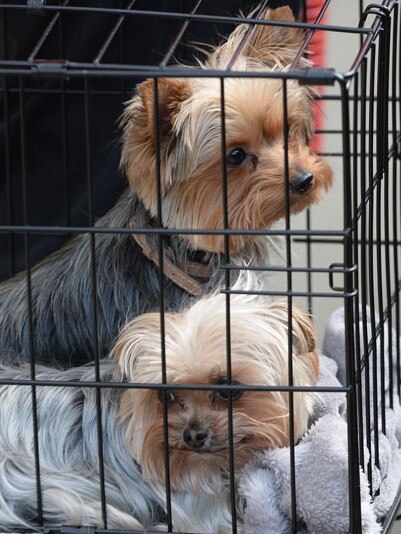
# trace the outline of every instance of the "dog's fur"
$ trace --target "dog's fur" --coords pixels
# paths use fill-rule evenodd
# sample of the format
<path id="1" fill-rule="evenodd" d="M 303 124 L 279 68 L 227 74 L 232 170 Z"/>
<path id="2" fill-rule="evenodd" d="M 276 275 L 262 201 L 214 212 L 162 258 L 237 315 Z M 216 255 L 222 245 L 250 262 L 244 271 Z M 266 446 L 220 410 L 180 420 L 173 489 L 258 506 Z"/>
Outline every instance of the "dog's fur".
<path id="1" fill-rule="evenodd" d="M 225 295 L 216 295 L 199 300 L 196 304 L 180 313 L 165 315 L 165 347 L 167 383 L 171 385 L 166 394 L 168 417 L 169 460 L 172 497 L 172 521 L 175 530 L 187 532 L 231 533 L 231 523 L 228 448 L 228 410 L 226 343 L 226 310 Z M 127 388 L 102 388 L 101 393 L 105 484 L 108 528 L 165 530 L 166 511 L 163 415 L 163 395 L 155 389 L 146 388 L 146 384 L 156 386 L 162 382 L 160 319 L 159 314 L 146 314 L 130 322 L 122 332 L 112 354 L 115 358 L 101 361 L 101 381 L 127 382 L 143 386 L 147 389 Z M 95 389 L 84 384 L 95 379 L 94 364 L 62 371 L 38 366 L 37 380 L 75 380 L 83 384 L 78 387 L 37 386 L 38 437 L 44 525 L 50 527 L 63 524 L 102 526 Z M 5 530 L 38 526 L 36 498 L 31 386 L 6 385 L 0 387 L 0 529 Z M 235 294 L 231 299 L 231 335 L 232 383 L 238 386 L 288 386 L 288 307 L 281 303 L 266 304 L 259 298 Z M 259 450 L 289 444 L 289 395 L 282 391 L 239 391 L 234 389 L 232 395 L 235 476 L 237 483 L 244 466 Z M 294 386 L 315 386 L 317 378 L 318 365 L 313 328 L 307 316 L 294 308 L 292 312 L 292 354 Z M 305 431 L 311 407 L 311 393 L 294 392 L 294 437 L 297 442 Z M 17 368 L 0 365 L 2 379 L 30 379 L 28 365 Z M 244 500 L 236 495 L 239 532 L 244 511 Z M 214 386 L 214 390 L 189 390 L 176 387 L 189 385 Z"/>
<path id="2" fill-rule="evenodd" d="M 30 337 L 36 361 L 52 365 L 69 366 L 93 360 L 95 354 L 106 357 L 122 323 L 140 313 L 158 309 L 160 298 L 159 270 L 132 235 L 99 233 L 95 237 L 96 275 L 96 303 L 93 298 L 91 254 L 92 250 L 91 235 L 82 235 L 32 269 L 32 338 L 30 334 L 26 275 L 22 274 L 0 286 L 0 353 L 3 363 L 13 363 L 30 358 Z M 158 80 L 158 115 L 160 127 L 161 218 L 163 227 L 173 229 L 224 229 L 221 148 L 222 119 L 220 85 L 218 79 L 194 78 L 185 79 L 162 78 Z M 286 203 L 282 80 L 265 78 L 229 78 L 225 80 L 225 122 L 226 130 L 228 227 L 234 230 L 265 229 L 284 216 Z M 111 211 L 98 221 L 97 226 L 115 228 L 157 228 L 158 207 L 156 179 L 154 81 L 148 80 L 139 85 L 137 93 L 128 104 L 122 118 L 123 136 L 122 165 L 128 177 L 129 187 Z M 224 44 L 212 51 L 200 68 L 224 70 L 241 45 L 245 42 L 231 69 L 250 71 L 280 71 L 290 68 L 303 35 L 296 29 L 267 26 L 256 26 L 245 41 L 247 25 L 239 25 Z M 331 186 L 332 174 L 326 162 L 310 150 L 306 142 L 313 132 L 313 117 L 307 89 L 293 80 L 287 80 L 289 133 L 288 143 L 288 175 L 290 186 L 301 171 L 313 174 L 313 182 L 305 191 L 289 189 L 289 208 L 294 214 L 318 200 L 323 190 Z M 186 234 L 162 238 L 173 265 L 187 266 L 194 255 L 199 263 L 211 265 L 213 273 L 207 281 L 197 279 L 206 291 L 220 281 L 219 260 L 225 245 L 222 235 Z M 268 241 L 263 237 L 233 235 L 229 237 L 231 261 L 261 262 L 267 259 Z M 178 309 L 189 292 L 167 276 L 164 276 L 165 310 Z M 290 8 L 267 11 L 266 17 L 271 20 L 293 20 Z M 153 234 L 146 240 L 152 250 L 158 251 L 158 237 Z M 235 148 L 243 154 L 243 161 L 232 164 L 232 152 Z M 94 328 L 94 308 L 98 309 L 96 332 Z"/>

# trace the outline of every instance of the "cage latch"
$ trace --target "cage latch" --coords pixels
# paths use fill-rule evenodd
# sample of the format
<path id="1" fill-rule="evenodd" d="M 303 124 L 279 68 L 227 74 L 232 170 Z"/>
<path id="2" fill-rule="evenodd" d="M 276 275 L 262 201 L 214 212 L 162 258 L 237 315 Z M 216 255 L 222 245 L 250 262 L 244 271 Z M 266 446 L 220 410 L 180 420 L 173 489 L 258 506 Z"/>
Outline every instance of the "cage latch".
<path id="1" fill-rule="evenodd" d="M 345 288 L 341 286 L 335 285 L 334 280 L 334 274 L 341 274 L 352 273 L 357 270 L 357 266 L 353 265 L 349 267 L 345 267 L 345 265 L 341 263 L 334 263 L 329 266 L 329 283 L 330 287 L 333 291 L 340 292 L 346 292 Z M 354 287 L 351 292 L 352 294 L 356 291 Z M 347 292 L 349 296 L 349 291 L 347 291 Z"/>

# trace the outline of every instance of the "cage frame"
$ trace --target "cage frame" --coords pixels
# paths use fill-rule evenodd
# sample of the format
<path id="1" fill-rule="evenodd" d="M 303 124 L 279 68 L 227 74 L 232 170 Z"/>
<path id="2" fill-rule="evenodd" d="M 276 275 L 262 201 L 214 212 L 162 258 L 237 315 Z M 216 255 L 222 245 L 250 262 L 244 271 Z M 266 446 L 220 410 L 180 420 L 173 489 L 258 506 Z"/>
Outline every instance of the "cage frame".
<path id="1" fill-rule="evenodd" d="M 0 233 L 9 235 L 22 234 L 25 240 L 25 247 L 27 294 L 29 300 L 31 293 L 31 267 L 29 259 L 30 234 L 76 234 L 87 233 L 91 236 L 92 254 L 93 306 L 93 313 L 96 318 L 96 268 L 94 260 L 94 250 L 96 234 L 107 233 L 135 233 L 134 229 L 93 227 L 95 218 L 91 199 L 93 195 L 93 180 L 90 156 L 90 145 L 87 146 L 88 159 L 86 163 L 87 167 L 89 210 L 90 225 L 75 227 L 68 225 L 57 227 L 30 225 L 26 199 L 27 193 L 26 188 L 27 172 L 24 166 L 25 157 L 24 104 L 25 93 L 24 80 L 33 77 L 39 80 L 56 79 L 60 81 L 76 78 L 84 80 L 85 122 L 89 140 L 90 134 L 90 110 L 91 80 L 98 78 L 112 78 L 127 79 L 146 76 L 154 79 L 155 109 L 155 123 L 156 139 L 159 139 L 158 102 L 157 95 L 158 79 L 168 76 L 169 78 L 202 77 L 216 78 L 220 80 L 221 93 L 222 139 L 222 187 L 226 187 L 225 144 L 224 103 L 224 79 L 232 77 L 267 78 L 277 78 L 283 81 L 283 93 L 286 94 L 286 80 L 295 80 L 312 85 L 335 85 L 341 94 L 343 135 L 343 200 L 343 229 L 330 231 L 306 229 L 298 231 L 291 228 L 288 209 L 286 216 L 285 229 L 280 231 L 275 230 L 257 231 L 230 230 L 228 223 L 228 207 L 224 205 L 225 223 L 223 230 L 211 231 L 188 229 L 187 233 L 182 230 L 163 229 L 161 218 L 157 229 L 138 229 L 137 233 L 153 233 L 159 235 L 160 288 L 163 296 L 163 246 L 161 236 L 165 235 L 193 233 L 215 233 L 225 236 L 225 260 L 221 266 L 225 273 L 226 286 L 222 293 L 226 293 L 227 315 L 227 322 L 229 326 L 230 306 L 230 295 L 236 292 L 230 288 L 230 270 L 235 269 L 230 260 L 228 236 L 247 233 L 251 235 L 282 235 L 286 240 L 287 264 L 285 269 L 287 273 L 287 291 L 262 291 L 265 295 L 286 297 L 289 304 L 289 321 L 291 325 L 292 301 L 294 297 L 304 296 L 310 299 L 314 297 L 326 298 L 337 297 L 344 298 L 346 334 L 345 345 L 347 368 L 347 385 L 340 390 L 347 393 L 349 460 L 350 531 L 354 533 L 361 532 L 361 517 L 359 487 L 359 467 L 363 458 L 363 426 L 360 422 L 362 417 L 370 417 L 363 413 L 359 390 L 362 386 L 360 380 L 361 372 L 368 367 L 355 356 L 356 349 L 361 347 L 360 333 L 354 326 L 359 313 L 359 294 L 363 305 L 366 301 L 367 288 L 360 288 L 361 283 L 358 278 L 359 263 L 355 260 L 363 251 L 359 252 L 358 221 L 361 220 L 366 231 L 366 214 L 364 204 L 368 206 L 375 192 L 380 195 L 382 191 L 382 182 L 384 177 L 384 187 L 388 187 L 389 160 L 393 162 L 395 175 L 400 147 L 400 136 L 397 132 L 397 118 L 392 125 L 393 145 L 388 147 L 388 134 L 389 130 L 388 117 L 390 103 L 395 112 L 399 107 L 400 95 L 396 96 L 396 86 L 392 85 L 392 99 L 388 99 L 390 81 L 394 85 L 397 81 L 394 72 L 400 73 L 399 65 L 393 65 L 393 78 L 389 80 L 389 71 L 379 63 L 379 70 L 377 77 L 374 71 L 375 61 L 370 59 L 371 51 L 377 57 L 381 54 L 390 59 L 391 31 L 395 32 L 398 22 L 398 0 L 383 0 L 382 4 L 371 4 L 362 14 L 362 1 L 361 6 L 362 26 L 358 28 L 320 24 L 320 20 L 313 24 L 303 22 L 291 23 L 279 23 L 279 25 L 289 25 L 307 30 L 304 48 L 314 31 L 350 32 L 361 35 L 361 47 L 349 70 L 341 74 L 330 69 L 310 69 L 306 72 L 297 70 L 290 70 L 284 73 L 251 73 L 227 70 L 221 71 L 199 71 L 195 76 L 193 71 L 177 68 L 166 68 L 188 25 L 193 21 L 210 21 L 234 24 L 245 22 L 252 26 L 269 23 L 256 18 L 197 15 L 196 11 L 201 1 L 196 2 L 191 13 L 174 13 L 158 11 L 142 12 L 131 10 L 135 2 L 128 2 L 129 8 L 121 9 L 94 8 L 97 13 L 111 14 L 119 17 L 106 38 L 94 61 L 90 64 L 66 61 L 57 59 L 49 61 L 37 58 L 42 45 L 63 12 L 84 12 L 92 8 L 74 7 L 68 5 L 68 0 L 62 5 L 47 5 L 44 0 L 28 0 L 27 4 L 0 4 L 0 18 L 8 10 L 24 11 L 28 8 L 32 16 L 45 13 L 54 13 L 42 36 L 26 61 L 0 60 L 0 75 L 4 81 L 4 94 L 6 94 L 8 77 L 18 78 L 21 116 L 21 141 L 22 153 L 21 157 L 24 188 L 24 225 L 1 224 Z M 106 51 L 124 21 L 124 17 L 136 15 L 172 18 L 183 21 L 174 41 L 158 66 L 146 67 L 135 65 L 106 64 L 101 61 Z M 312 292 L 312 276 L 315 271 L 308 263 L 308 269 L 302 269 L 310 278 L 308 291 L 302 294 L 292 291 L 292 273 L 297 270 L 291 265 L 291 238 L 310 246 L 316 240 L 338 240 L 342 242 L 344 254 L 344 261 L 330 266 L 326 271 L 329 276 L 329 282 L 332 292 Z M 383 334 L 385 327 L 391 333 L 391 325 L 395 323 L 397 340 L 400 334 L 399 319 L 400 315 L 399 304 L 399 281 L 395 290 L 391 292 L 390 275 L 390 258 L 387 254 L 385 260 L 386 300 L 387 308 L 382 297 L 378 298 L 379 313 L 381 317 L 379 325 L 372 321 L 372 340 L 379 339 L 381 344 L 384 339 Z M 96 381 L 85 385 L 96 388 L 98 408 L 99 458 L 99 468 L 101 475 L 101 499 L 104 524 L 107 525 L 106 498 L 104 482 L 102 440 L 101 409 L 100 393 L 102 388 L 117 387 L 131 388 L 138 387 L 152 389 L 148 384 L 138 384 L 134 385 L 105 383 L 100 381 L 99 367 L 100 363 L 98 357 L 95 361 Z M 377 114 L 377 127 L 376 140 L 373 139 L 373 133 L 369 136 L 368 128 L 361 123 L 362 136 L 358 137 L 360 133 L 356 127 L 359 120 L 366 119 L 366 102 L 373 97 L 371 93 L 367 97 L 366 86 L 368 79 L 368 55 L 371 69 L 370 75 L 377 83 L 378 93 L 372 100 L 371 107 Z M 377 159 L 377 173 L 367 172 L 371 183 L 365 193 L 365 197 L 358 205 L 358 173 L 361 178 L 366 170 L 366 158 L 362 156 L 359 170 L 357 157 L 358 143 L 362 154 L 361 143 L 366 141 L 368 135 L 370 148 L 376 147 L 376 156 L 369 150 L 369 166 L 372 171 Z M 52 382 L 48 383 L 36 379 L 35 370 L 35 356 L 32 342 L 30 348 L 31 380 L 12 382 L 17 385 L 32 386 L 32 406 L 36 415 L 36 386 L 55 386 Z M 230 457 L 231 491 L 233 518 L 233 532 L 236 533 L 235 510 L 234 452 L 231 439 Z M 401 500 L 401 492 L 399 491 L 393 506 L 383 524 L 383 531 L 388 533 Z M 38 509 L 42 509 L 40 483 L 40 462 L 38 445 L 36 436 L 35 445 Z M 378 392 L 377 390 L 373 417 L 375 421 L 375 451 L 378 456 L 378 433 L 379 423 Z M 378 266 L 382 267 L 380 248 L 371 234 L 369 238 L 369 252 L 373 258 L 374 246 Z M 381 228 L 381 215 L 377 207 L 375 212 L 371 208 L 368 213 L 372 226 L 375 218 L 375 224 Z M 294 482 L 292 496 L 292 511 L 293 531 L 297 532 L 296 517 L 296 499 Z M 291 466 L 292 480 L 295 481 L 294 434 L 291 430 Z M 397 235 L 399 230 L 395 228 L 393 242 L 394 247 L 393 262 L 397 274 L 398 268 Z M 68 534 L 75 532 L 75 529 L 64 526 L 57 530 L 43 527 L 42 532 L 61 532 Z M 291 399 L 294 391 L 303 390 L 292 385 L 292 379 L 290 370 L 289 386 L 279 390 L 288 390 Z M 228 369 L 230 369 L 230 327 L 227 325 L 227 353 Z M 170 497 L 167 498 L 168 529 L 172 532 L 171 508 Z M 376 342 L 370 342 L 365 358 L 369 358 L 371 352 L 376 360 Z M 356 89 L 353 94 L 351 90 L 359 82 L 365 89 L 365 102 Z M 371 290 L 376 275 L 372 272 L 373 262 L 369 264 L 369 290 Z M 165 442 L 167 442 L 168 420 L 166 402 L 164 406 L 165 428 Z M 387 246 L 386 251 L 390 250 L 390 231 L 386 227 L 384 241 Z M 160 303 L 161 317 L 161 330 L 164 331 L 164 303 L 162 298 Z M 342 287 L 334 284 L 334 275 L 342 275 L 343 279 Z M 119 532 L 114 530 L 89 527 L 90 532 Z M 162 368 L 166 368 L 164 343 L 162 342 L 161 350 Z M 169 387 L 164 374 L 163 383 L 154 387 L 166 391 Z M 158 165 L 159 207 L 161 202 L 160 182 L 160 161 Z M 73 382 L 59 382 L 60 386 L 73 387 L 79 385 Z M 354 102 L 361 102 L 365 107 L 358 118 L 358 105 Z M 364 27 L 368 16 L 374 17 L 369 27 Z M 393 62 L 397 60 L 396 47 L 391 51 Z M 326 11 L 330 4 L 330 0 L 326 0 L 321 15 Z M 321 392 L 329 392 L 338 391 L 338 388 L 324 388 Z M 183 389 L 198 389 L 198 385 L 187 385 Z M 375 296 L 371 292 L 369 303 L 376 302 Z M 384 411 L 381 415 L 381 424 L 385 426 L 385 416 Z M 381 399 L 384 395 L 383 385 L 385 380 L 381 380 Z M 400 353 L 398 350 L 397 359 L 398 370 L 400 368 Z M 286 139 L 289 125 L 285 124 L 284 139 Z M 166 454 L 166 471 L 168 474 L 168 448 Z M 284 114 L 287 110 L 287 100 L 284 96 Z M 384 375 L 383 358 L 381 358 L 381 374 Z M 232 386 L 228 385 L 228 390 L 238 389 L 238 385 Z M 400 394 L 400 377 L 398 372 L 398 394 Z M 289 336 L 289 356 L 291 353 L 291 336 Z M 7 384 L 10 382 L 0 378 L 0 384 Z M 384 288 L 380 286 L 379 295 L 384 294 Z M 32 315 L 29 322 L 32 337 Z M 370 481 L 372 476 L 371 467 L 368 467 Z M 395 306 L 395 322 L 393 319 L 392 310 Z M 6 143 L 9 148 L 10 141 L 6 134 Z M 231 426 L 228 435 L 232 437 L 233 430 Z M 392 42 L 393 48 L 397 43 L 397 37 Z M 372 379 L 377 388 L 378 378 Z M 364 332 L 365 347 L 368 334 Z M 232 411 L 231 403 L 229 403 L 228 414 Z M 160 147 L 156 147 L 156 154 L 160 154 Z M 98 336 L 94 331 L 95 345 Z M 5 167 L 10 167 L 6 157 Z M 383 273 L 378 278 L 382 284 Z M 37 423 L 35 415 L 36 426 L 35 435 L 38 431 Z M 275 389 L 268 386 L 267 392 Z M 240 388 L 246 390 L 251 388 L 245 386 Z M 381 231 L 378 241 L 382 242 Z M 390 222 L 386 217 L 385 226 Z M 37 514 L 41 522 L 41 512 Z M 312 391 L 321 391 L 318 387 Z M 288 177 L 288 161 L 286 174 Z M 206 389 L 214 389 L 209 385 Z M 4 114 L 7 118 L 7 108 Z M 4 108 L 8 105 L 5 100 Z M 171 492 L 167 488 L 167 495 Z M 303 53 L 301 46 L 300 55 Z M 376 205 L 381 205 L 379 200 Z"/>

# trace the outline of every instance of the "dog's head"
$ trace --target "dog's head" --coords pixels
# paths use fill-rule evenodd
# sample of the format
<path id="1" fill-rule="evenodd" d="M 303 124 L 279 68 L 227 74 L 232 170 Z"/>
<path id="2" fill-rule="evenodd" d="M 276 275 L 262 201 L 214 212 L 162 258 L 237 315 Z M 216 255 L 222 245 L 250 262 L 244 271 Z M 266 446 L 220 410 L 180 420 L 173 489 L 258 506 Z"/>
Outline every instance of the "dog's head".
<path id="1" fill-rule="evenodd" d="M 165 314 L 165 345 L 167 390 L 147 389 L 129 389 L 123 395 L 120 408 L 121 421 L 126 425 L 126 436 L 134 458 L 141 466 L 144 478 L 152 483 L 163 482 L 165 475 L 164 451 L 165 431 L 163 412 L 164 402 L 167 407 L 169 460 L 172 488 L 196 493 L 217 491 L 222 483 L 222 474 L 228 470 L 229 419 L 231 405 L 235 468 L 240 469 L 257 451 L 289 444 L 289 394 L 285 391 L 243 391 L 240 386 L 271 386 L 280 388 L 289 385 L 288 310 L 286 305 L 278 303 L 267 305 L 253 298 L 242 296 L 232 296 L 230 324 L 231 390 L 223 388 L 230 382 L 230 376 L 227 370 L 227 332 L 225 298 L 221 295 L 199 300 L 192 308 L 180 314 Z M 159 314 L 146 314 L 132 321 L 122 332 L 114 351 L 119 377 L 134 383 L 158 384 L 162 382 L 160 319 Z M 292 314 L 292 353 L 293 385 L 312 386 L 316 384 L 318 363 L 312 326 L 307 316 L 294 308 Z M 293 392 L 293 410 L 295 441 L 305 433 L 311 405 L 311 395 L 304 392 Z M 185 385 L 194 385 L 202 389 L 185 389 Z"/>
<path id="2" fill-rule="evenodd" d="M 307 143 L 313 132 L 313 116 L 308 89 L 294 80 L 287 80 L 288 156 L 286 165 L 284 150 L 284 123 L 283 80 L 268 77 L 270 72 L 280 72 L 290 68 L 302 39 L 302 33 L 295 28 L 260 25 L 256 26 L 248 33 L 248 25 L 238 26 L 225 43 L 211 52 L 202 67 L 209 69 L 225 70 L 229 64 L 232 70 L 266 72 L 266 78 L 225 78 L 224 86 L 225 159 L 222 156 L 222 82 L 216 78 L 162 78 L 146 81 L 139 85 L 137 94 L 127 105 L 122 121 L 124 131 L 123 138 L 122 165 L 131 184 L 146 207 L 154 217 L 157 213 L 157 193 L 155 108 L 157 100 L 160 147 L 160 162 L 162 189 L 162 220 L 165 227 L 220 230 L 224 227 L 222 172 L 224 165 L 227 173 L 228 228 L 239 230 L 268 228 L 285 215 L 286 203 L 285 170 L 288 166 L 289 194 L 289 209 L 294 213 L 319 200 L 321 193 L 332 184 L 332 172 L 326 161 L 311 151 Z M 223 251 L 224 237 L 217 235 L 186 235 L 191 247 L 216 252 Z M 266 11 L 266 19 L 270 21 L 294 21 L 289 7 Z M 230 236 L 231 252 L 240 252 L 250 238 L 245 236 Z"/>

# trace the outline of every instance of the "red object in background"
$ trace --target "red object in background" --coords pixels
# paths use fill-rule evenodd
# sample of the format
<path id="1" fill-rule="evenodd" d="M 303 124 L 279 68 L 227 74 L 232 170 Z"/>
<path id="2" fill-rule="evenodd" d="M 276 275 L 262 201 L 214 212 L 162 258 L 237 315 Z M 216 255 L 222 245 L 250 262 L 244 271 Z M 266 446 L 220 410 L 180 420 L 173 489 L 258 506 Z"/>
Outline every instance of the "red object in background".
<path id="1" fill-rule="evenodd" d="M 308 48 L 314 67 L 319 68 L 323 68 L 327 66 L 326 56 L 327 48 L 327 31 L 315 31 Z M 324 0 L 306 0 L 306 22 L 310 23 L 314 23 L 320 12 L 324 3 Z M 324 101 L 318 99 L 313 105 L 315 113 L 315 129 L 317 130 L 322 128 L 324 123 Z M 317 133 L 311 142 L 311 148 L 315 151 L 320 151 L 323 149 L 322 142 L 322 136 Z M 323 86 L 317 86 L 315 89 L 321 94 L 325 91 Z M 320 23 L 323 24 L 327 23 L 327 11 Z"/>

